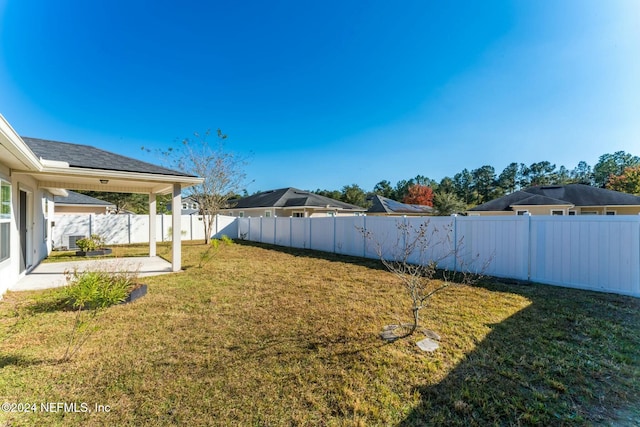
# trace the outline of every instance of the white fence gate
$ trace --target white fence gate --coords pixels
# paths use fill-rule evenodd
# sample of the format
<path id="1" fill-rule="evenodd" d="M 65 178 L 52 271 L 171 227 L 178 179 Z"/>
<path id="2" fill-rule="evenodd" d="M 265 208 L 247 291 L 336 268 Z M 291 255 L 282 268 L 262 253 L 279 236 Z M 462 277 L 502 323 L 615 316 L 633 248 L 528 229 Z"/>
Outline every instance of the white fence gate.
<path id="1" fill-rule="evenodd" d="M 415 227 L 428 220 L 430 231 L 434 233 L 432 259 L 442 259 L 441 267 L 460 269 L 458 262 L 472 270 L 487 260 L 492 261 L 484 272 L 488 275 L 584 289 L 616 293 L 640 297 L 640 216 L 523 216 L 464 217 L 373 217 L 281 218 L 239 218 L 237 229 L 239 238 L 266 243 L 377 259 L 376 241 L 381 244 L 383 254 L 388 253 L 399 242 L 398 221 L 402 221 Z M 373 239 L 366 239 L 360 229 L 369 232 Z M 444 256 L 457 250 L 458 256 Z"/>

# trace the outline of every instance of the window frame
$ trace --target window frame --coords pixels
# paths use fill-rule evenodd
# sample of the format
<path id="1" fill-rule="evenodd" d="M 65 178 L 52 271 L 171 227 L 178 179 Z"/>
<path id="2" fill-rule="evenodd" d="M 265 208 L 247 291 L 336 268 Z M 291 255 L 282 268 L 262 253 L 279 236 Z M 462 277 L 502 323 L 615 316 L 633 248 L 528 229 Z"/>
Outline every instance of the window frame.
<path id="1" fill-rule="evenodd" d="M 0 265 L 11 258 L 11 220 L 13 211 L 12 200 L 12 195 L 13 191 L 11 182 L 8 181 L 0 177 Z M 3 249 L 6 249 L 6 253 L 3 253 Z M 5 194 L 5 189 L 7 189 L 7 194 Z M 6 201 L 3 196 L 7 197 Z"/>

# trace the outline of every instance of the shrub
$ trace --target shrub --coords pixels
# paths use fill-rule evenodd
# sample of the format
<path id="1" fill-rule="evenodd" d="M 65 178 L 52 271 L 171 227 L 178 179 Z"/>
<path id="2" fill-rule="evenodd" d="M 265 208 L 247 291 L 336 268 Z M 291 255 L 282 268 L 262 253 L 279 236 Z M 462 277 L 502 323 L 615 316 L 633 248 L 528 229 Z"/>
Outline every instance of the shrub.
<path id="1" fill-rule="evenodd" d="M 210 239 L 210 245 L 207 246 L 207 249 L 201 252 L 198 267 L 201 268 L 208 262 L 210 261 L 212 256 L 218 251 L 221 244 L 226 246 L 233 245 L 233 240 L 226 235 L 222 235 L 220 239 Z"/>
<path id="2" fill-rule="evenodd" d="M 99 235 L 93 234 L 89 237 L 84 238 L 76 241 L 76 244 L 80 250 L 84 252 L 88 252 L 96 250 L 96 249 L 104 247 L 105 243 L 104 239 Z"/>
<path id="3" fill-rule="evenodd" d="M 69 277 L 70 282 L 65 289 L 65 293 L 71 306 L 75 308 L 88 309 L 96 309 L 105 308 L 123 302 L 126 298 L 133 284 L 132 280 L 126 274 L 120 273 L 111 273 L 104 271 L 87 271 L 79 273 L 75 270 Z"/>
<path id="4" fill-rule="evenodd" d="M 92 322 L 100 312 L 110 306 L 124 302 L 135 285 L 136 276 L 125 272 L 111 272 L 102 270 L 78 272 L 76 268 L 73 272 L 67 274 L 68 285 L 63 289 L 68 303 L 76 312 L 73 327 L 69 337 L 68 346 L 61 361 L 67 361 L 78 351 L 96 329 Z"/>

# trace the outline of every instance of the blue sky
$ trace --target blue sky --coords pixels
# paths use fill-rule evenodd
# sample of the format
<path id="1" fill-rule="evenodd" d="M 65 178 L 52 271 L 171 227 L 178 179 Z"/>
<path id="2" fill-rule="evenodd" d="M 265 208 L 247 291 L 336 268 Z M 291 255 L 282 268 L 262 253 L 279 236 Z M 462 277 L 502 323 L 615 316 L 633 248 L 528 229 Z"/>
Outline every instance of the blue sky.
<path id="1" fill-rule="evenodd" d="M 245 171 L 251 181 L 248 192 L 291 186 L 306 189 L 338 189 L 354 182 L 368 191 L 383 178 L 393 183 L 420 174 L 435 179 L 489 164 L 499 173 L 510 161 L 529 163 L 546 160 L 572 169 L 581 159 L 594 166 L 601 154 L 623 150 L 640 156 L 640 0 L 397 1 L 303 1 L 181 2 L 0 0 L 0 111 L 20 135 L 87 144 L 145 160 L 141 146 L 164 149 L 196 131 L 220 128 L 229 135 L 227 148 L 252 157 Z"/>

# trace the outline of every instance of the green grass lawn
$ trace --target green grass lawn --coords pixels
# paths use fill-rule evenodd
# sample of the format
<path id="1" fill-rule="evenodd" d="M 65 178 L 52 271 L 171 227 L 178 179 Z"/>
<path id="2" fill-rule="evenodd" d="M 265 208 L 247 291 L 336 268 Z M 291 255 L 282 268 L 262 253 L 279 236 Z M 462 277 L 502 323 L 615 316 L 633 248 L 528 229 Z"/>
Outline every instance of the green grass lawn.
<path id="1" fill-rule="evenodd" d="M 77 256 L 75 250 L 67 251 L 53 251 L 43 262 L 47 263 L 52 262 L 61 262 L 87 260 L 91 260 L 103 258 L 128 257 L 135 257 L 148 256 L 149 252 L 149 243 L 137 243 L 139 244 L 121 245 L 108 245 L 108 248 L 112 249 L 112 253 L 108 255 L 82 258 Z M 159 243 L 157 245 L 157 255 L 166 258 L 171 254 L 171 242 Z"/>
<path id="2" fill-rule="evenodd" d="M 60 290 L 6 294 L 0 306 L 0 401 L 37 405 L 34 413 L 0 413 L 0 426 L 68 426 L 245 425 L 254 426 L 309 425 L 460 425 L 637 425 L 640 416 L 640 299 L 538 285 L 510 285 L 488 280 L 476 286 L 454 286 L 435 296 L 431 305 L 423 311 L 423 325 L 441 334 L 441 347 L 433 353 L 422 353 L 414 344 L 422 335 L 387 344 L 377 336 L 384 325 L 410 319 L 409 303 L 397 281 L 374 261 L 244 243 L 221 247 L 208 261 L 201 255 L 207 248 L 197 241 L 183 245 L 183 273 L 145 278 L 150 293 L 132 304 L 111 307 L 97 318 L 97 330 L 71 361 L 60 363 L 73 322 L 73 313 L 59 308 Z M 40 403 L 76 403 L 78 412 L 44 412 Z M 95 412 L 95 404 L 109 406 L 109 412 Z M 171 253 L 166 244 L 157 252 Z"/>

